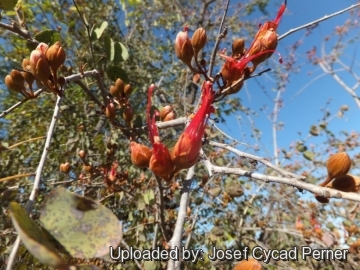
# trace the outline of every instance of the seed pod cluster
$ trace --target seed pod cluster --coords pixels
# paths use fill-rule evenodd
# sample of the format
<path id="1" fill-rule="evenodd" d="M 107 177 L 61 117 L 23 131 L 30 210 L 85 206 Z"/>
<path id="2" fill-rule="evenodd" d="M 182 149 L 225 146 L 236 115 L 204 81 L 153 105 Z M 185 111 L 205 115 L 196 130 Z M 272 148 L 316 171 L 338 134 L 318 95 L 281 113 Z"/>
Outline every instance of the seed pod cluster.
<path id="1" fill-rule="evenodd" d="M 31 52 L 30 59 L 23 59 L 22 66 L 23 71 L 13 69 L 5 78 L 5 83 L 9 89 L 21 94 L 27 98 L 35 98 L 32 85 L 35 79 L 39 85 L 47 88 L 47 90 L 56 94 L 61 94 L 58 87 L 58 84 L 62 85 L 65 81 L 63 80 L 58 81 L 57 72 L 59 68 L 66 61 L 66 54 L 59 41 L 49 47 L 46 43 L 39 43 L 36 49 Z"/>
<path id="2" fill-rule="evenodd" d="M 125 84 L 119 77 L 115 82 L 115 84 L 110 87 L 110 93 L 114 99 L 119 108 L 122 112 L 122 116 L 126 123 L 130 126 L 132 120 L 134 116 L 134 113 L 131 105 L 129 99 L 133 90 L 131 85 L 129 84 Z M 106 108 L 106 116 L 111 120 L 109 121 L 113 121 L 115 120 L 116 110 L 115 106 L 112 108 Z"/>

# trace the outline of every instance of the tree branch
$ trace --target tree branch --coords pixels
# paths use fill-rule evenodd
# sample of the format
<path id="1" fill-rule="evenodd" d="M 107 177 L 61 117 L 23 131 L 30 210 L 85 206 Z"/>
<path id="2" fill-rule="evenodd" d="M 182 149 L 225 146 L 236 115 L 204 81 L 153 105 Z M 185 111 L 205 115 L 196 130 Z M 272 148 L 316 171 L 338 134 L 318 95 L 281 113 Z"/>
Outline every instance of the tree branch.
<path id="1" fill-rule="evenodd" d="M 334 13 L 329 15 L 325 15 L 325 16 L 321 18 L 303 25 L 296 28 L 294 28 L 290 30 L 284 34 L 278 37 L 278 41 L 279 41 L 284 38 L 293 33 L 308 27 L 314 25 L 318 23 L 326 20 L 341 14 L 347 11 L 355 8 L 360 6 L 360 3 L 356 4 L 355 4 L 349 7 Z"/>
<path id="2" fill-rule="evenodd" d="M 249 177 L 249 178 L 262 181 L 266 183 L 272 182 L 277 183 L 284 184 L 306 190 L 310 192 L 315 194 L 315 193 L 327 198 L 339 198 L 346 199 L 357 202 L 360 202 L 360 195 L 355 193 L 348 193 L 324 187 L 322 187 L 312 184 L 300 181 L 296 179 L 292 178 L 269 176 L 258 173 L 256 173 L 237 168 L 228 168 L 216 166 L 212 166 L 212 171 L 215 172 L 228 174 L 232 174 Z"/>

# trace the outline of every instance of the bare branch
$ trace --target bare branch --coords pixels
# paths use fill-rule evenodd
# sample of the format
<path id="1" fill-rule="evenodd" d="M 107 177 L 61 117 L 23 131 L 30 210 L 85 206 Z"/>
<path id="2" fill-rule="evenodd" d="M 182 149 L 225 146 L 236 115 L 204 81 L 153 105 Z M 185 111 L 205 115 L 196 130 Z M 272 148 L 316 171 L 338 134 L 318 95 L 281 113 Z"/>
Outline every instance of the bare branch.
<path id="1" fill-rule="evenodd" d="M 278 37 L 278 40 L 280 40 L 293 33 L 308 27 L 314 25 L 318 23 L 326 20 L 341 14 L 345 12 L 360 6 L 360 3 L 352 5 L 349 7 L 344 9 L 329 15 L 325 15 L 325 16 L 321 18 L 303 25 L 296 28 L 290 29 L 289 31 L 282 35 Z"/>
<path id="2" fill-rule="evenodd" d="M 34 46 L 36 46 L 40 43 L 32 37 L 29 32 L 29 31 L 24 28 L 20 28 L 18 24 L 16 22 L 12 22 L 12 24 L 6 24 L 2 22 L 0 22 L 0 28 L 2 28 L 10 31 L 17 36 L 22 38 L 26 39 L 28 43 Z"/>
<path id="3" fill-rule="evenodd" d="M 269 176 L 237 168 L 228 168 L 216 166 L 212 166 L 213 173 L 214 172 L 229 174 L 233 174 L 248 177 L 253 179 L 262 181 L 267 183 L 272 182 L 277 183 L 284 184 L 306 190 L 310 192 L 315 194 L 315 193 L 327 198 L 340 198 L 349 200 L 357 202 L 360 202 L 360 195 L 355 193 L 348 193 L 324 187 L 322 187 L 312 184 L 295 180 L 297 179 L 291 178 Z"/>
<path id="4" fill-rule="evenodd" d="M 303 176 L 299 176 L 295 174 L 282 169 L 274 165 L 270 162 L 265 159 L 265 158 L 246 153 L 236 149 L 226 144 L 224 144 L 212 141 L 209 141 L 209 144 L 218 147 L 229 150 L 230 151 L 236 154 L 241 157 L 249 158 L 257 161 L 271 168 L 275 171 L 282 175 L 282 176 L 289 177 L 297 178 L 298 180 L 302 180 L 307 178 Z"/>

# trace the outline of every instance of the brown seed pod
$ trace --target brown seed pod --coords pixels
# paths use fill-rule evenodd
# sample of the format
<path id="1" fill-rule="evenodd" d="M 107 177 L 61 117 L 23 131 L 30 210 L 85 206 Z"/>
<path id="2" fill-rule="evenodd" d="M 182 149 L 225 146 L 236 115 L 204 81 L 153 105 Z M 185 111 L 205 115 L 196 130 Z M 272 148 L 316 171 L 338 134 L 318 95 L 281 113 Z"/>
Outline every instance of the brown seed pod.
<path id="1" fill-rule="evenodd" d="M 124 93 L 127 99 L 128 98 L 129 98 L 133 90 L 130 84 L 126 84 L 124 87 Z"/>
<path id="2" fill-rule="evenodd" d="M 122 97 L 124 94 L 124 89 L 125 85 L 123 81 L 119 78 L 118 78 L 115 83 L 115 86 L 119 92 L 118 93 L 119 97 Z"/>
<path id="3" fill-rule="evenodd" d="M 341 176 L 335 178 L 333 181 L 326 185 L 326 187 L 332 188 L 340 191 L 347 192 L 357 192 L 359 188 L 360 184 L 360 178 L 349 174 Z"/>
<path id="4" fill-rule="evenodd" d="M 66 174 L 68 174 L 70 172 L 71 166 L 70 168 L 70 164 L 71 163 L 67 162 L 60 165 L 60 171 Z"/>
<path id="5" fill-rule="evenodd" d="M 236 59 L 240 59 L 245 53 L 245 44 L 244 39 L 240 38 L 236 38 L 238 39 L 235 39 L 232 45 L 232 57 Z"/>
<path id="6" fill-rule="evenodd" d="M 206 32 L 204 28 L 198 28 L 194 33 L 192 37 L 191 42 L 193 46 L 194 51 L 194 55 L 197 56 L 199 52 L 205 45 L 207 41 L 207 37 Z"/>
<path id="7" fill-rule="evenodd" d="M 152 150 L 148 147 L 142 144 L 137 143 L 133 141 L 130 143 L 131 155 L 131 160 L 134 165 L 140 168 L 148 168 L 149 166 L 150 159 L 152 155 Z"/>
<path id="8" fill-rule="evenodd" d="M 171 105 L 168 105 L 164 107 L 160 110 L 160 117 L 161 121 L 165 122 L 168 121 L 172 120 L 176 118 L 176 114 Z"/>
<path id="9" fill-rule="evenodd" d="M 341 176 L 346 175 L 349 171 L 352 163 L 350 158 L 348 154 L 344 152 L 339 152 L 329 157 L 329 158 L 327 162 L 327 168 L 328 174 L 331 179 Z"/>

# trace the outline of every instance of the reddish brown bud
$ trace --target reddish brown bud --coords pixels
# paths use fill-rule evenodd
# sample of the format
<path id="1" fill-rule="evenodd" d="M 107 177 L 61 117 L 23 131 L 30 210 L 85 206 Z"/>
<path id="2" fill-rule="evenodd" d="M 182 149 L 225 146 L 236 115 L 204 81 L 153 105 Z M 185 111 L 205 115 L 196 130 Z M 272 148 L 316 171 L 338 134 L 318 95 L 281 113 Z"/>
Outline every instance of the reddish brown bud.
<path id="1" fill-rule="evenodd" d="M 199 28 L 194 32 L 191 42 L 193 46 L 195 58 L 197 56 L 199 52 L 205 45 L 207 41 L 207 37 L 206 32 L 204 29 L 205 28 Z"/>
<path id="2" fill-rule="evenodd" d="M 87 173 L 92 173 L 93 171 L 93 166 L 91 165 L 85 165 L 84 163 L 83 167 L 83 171 L 85 171 Z"/>
<path id="3" fill-rule="evenodd" d="M 131 154 L 131 160 L 134 165 L 140 168 L 148 168 L 149 166 L 150 159 L 152 154 L 152 150 L 148 147 L 144 145 L 132 141 L 130 144 Z"/>
<path id="4" fill-rule="evenodd" d="M 124 95 L 124 89 L 125 85 L 123 81 L 119 78 L 118 78 L 115 83 L 115 87 L 116 87 L 118 92 L 118 96 L 121 97 Z"/>
<path id="5" fill-rule="evenodd" d="M 176 114 L 172 106 L 168 105 L 164 107 L 160 110 L 160 117 L 161 121 L 165 122 L 168 121 L 172 120 L 176 118 Z"/>
<path id="6" fill-rule="evenodd" d="M 110 93 L 114 98 L 118 99 L 120 98 L 119 93 L 120 95 L 120 92 L 118 88 L 114 86 L 111 86 L 110 89 Z"/>
<path id="7" fill-rule="evenodd" d="M 184 27 L 184 31 L 181 31 L 177 34 L 175 42 L 175 52 L 178 59 L 179 59 L 188 66 L 191 67 L 191 62 L 194 55 L 194 51 L 193 48 L 192 43 L 187 33 L 188 27 Z"/>

